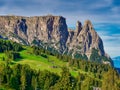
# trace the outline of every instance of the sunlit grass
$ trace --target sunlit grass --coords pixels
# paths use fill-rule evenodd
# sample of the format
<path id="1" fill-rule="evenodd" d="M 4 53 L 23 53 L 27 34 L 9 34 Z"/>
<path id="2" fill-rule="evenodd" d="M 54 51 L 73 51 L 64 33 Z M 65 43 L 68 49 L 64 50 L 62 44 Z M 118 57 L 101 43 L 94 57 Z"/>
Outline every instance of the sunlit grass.
<path id="1" fill-rule="evenodd" d="M 26 64 L 30 65 L 31 68 L 38 70 L 46 70 L 56 73 L 60 75 L 60 74 L 62 70 L 61 68 L 64 66 L 67 66 L 65 67 L 69 68 L 69 70 L 72 76 L 76 77 L 77 75 L 78 77 L 78 73 L 86 74 L 87 75 L 91 77 L 94 77 L 94 74 L 89 72 L 86 72 L 82 70 L 78 69 L 74 67 L 70 67 L 68 63 L 69 62 L 65 62 L 61 60 L 60 60 L 56 57 L 51 55 L 47 55 L 47 58 L 40 56 L 42 55 L 37 56 L 32 53 L 32 48 L 27 46 L 24 46 L 24 50 L 23 50 L 19 52 L 21 57 L 20 59 L 16 59 L 16 60 L 11 62 L 14 63 L 11 65 L 17 64 L 15 63 L 20 64 Z M 2 58 L 6 56 L 5 55 L 4 53 L 0 53 L 0 63 L 4 63 L 4 61 L 2 61 Z"/>

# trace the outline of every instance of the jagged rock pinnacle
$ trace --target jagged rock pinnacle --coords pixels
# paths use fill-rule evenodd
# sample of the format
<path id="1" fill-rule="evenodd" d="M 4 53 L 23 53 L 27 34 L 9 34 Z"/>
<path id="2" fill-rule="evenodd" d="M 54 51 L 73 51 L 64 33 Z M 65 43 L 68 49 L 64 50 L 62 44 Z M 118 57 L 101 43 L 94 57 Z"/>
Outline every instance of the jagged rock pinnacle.
<path id="1" fill-rule="evenodd" d="M 77 21 L 76 25 L 76 29 L 77 35 L 77 37 L 82 29 L 82 25 L 80 21 Z"/>

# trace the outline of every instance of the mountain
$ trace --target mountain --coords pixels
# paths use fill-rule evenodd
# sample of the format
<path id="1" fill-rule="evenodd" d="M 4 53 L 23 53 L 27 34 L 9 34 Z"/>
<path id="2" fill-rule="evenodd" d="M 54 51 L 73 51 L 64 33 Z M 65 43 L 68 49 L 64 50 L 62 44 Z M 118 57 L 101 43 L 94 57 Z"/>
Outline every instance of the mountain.
<path id="1" fill-rule="evenodd" d="M 105 53 L 103 44 L 102 40 L 94 29 L 93 25 L 92 25 L 91 21 L 87 20 L 85 21 L 84 25 L 79 21 L 77 21 L 75 30 L 71 30 L 67 27 L 66 20 L 64 17 L 60 16 L 55 16 L 50 15 L 46 16 L 36 16 L 32 17 L 14 16 L 0 16 L 0 37 L 4 39 L 9 39 L 16 42 L 27 45 L 34 45 L 41 46 L 51 51 L 55 51 L 61 53 L 59 54 L 64 54 L 72 56 L 72 58 L 74 58 L 87 57 L 88 59 L 96 57 L 95 58 L 95 59 L 99 57 L 99 61 L 104 63 L 108 63 L 109 65 L 110 60 L 111 60 L 109 56 Z"/>
<path id="2" fill-rule="evenodd" d="M 118 56 L 113 58 L 112 58 L 114 65 L 115 69 L 116 68 L 120 68 L 120 56 Z M 119 69 L 119 70 L 120 70 L 120 69 Z"/>

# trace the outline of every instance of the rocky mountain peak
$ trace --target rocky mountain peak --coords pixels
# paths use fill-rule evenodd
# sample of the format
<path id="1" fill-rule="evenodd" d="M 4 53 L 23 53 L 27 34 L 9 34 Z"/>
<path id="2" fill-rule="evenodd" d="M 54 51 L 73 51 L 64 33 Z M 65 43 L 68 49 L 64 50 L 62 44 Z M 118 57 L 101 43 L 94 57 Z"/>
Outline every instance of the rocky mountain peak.
<path id="1" fill-rule="evenodd" d="M 76 25 L 76 31 L 70 31 L 69 34 L 68 41 L 67 41 L 69 49 L 69 53 L 71 51 L 75 52 L 72 54 L 74 54 L 73 56 L 80 54 L 84 55 L 85 53 L 89 59 L 92 53 L 93 48 L 94 49 L 98 50 L 99 55 L 102 56 L 106 56 L 104 49 L 103 43 L 102 40 L 94 29 L 92 24 L 90 20 L 86 20 L 84 23 L 83 27 L 82 24 L 78 21 Z"/>
<path id="2" fill-rule="evenodd" d="M 79 21 L 77 21 L 76 25 L 76 27 L 77 37 L 82 29 L 82 23 Z"/>
<path id="3" fill-rule="evenodd" d="M 87 26 L 92 28 L 93 26 L 90 20 L 86 20 L 84 23 L 84 26 Z"/>
<path id="4" fill-rule="evenodd" d="M 80 43 L 81 42 L 83 43 L 81 45 L 83 46 L 81 50 L 83 52 L 81 53 L 86 53 L 86 54 L 89 58 L 92 52 L 92 50 L 93 48 L 98 50 L 100 55 L 103 55 L 104 57 L 105 53 L 103 43 L 101 39 L 97 33 L 94 29 L 92 24 L 90 20 L 86 20 L 82 29 L 78 37 Z"/>
<path id="5" fill-rule="evenodd" d="M 93 26 L 90 20 L 86 20 L 84 23 L 84 27 L 83 25 L 85 32 L 91 31 L 89 30 L 93 30 Z"/>

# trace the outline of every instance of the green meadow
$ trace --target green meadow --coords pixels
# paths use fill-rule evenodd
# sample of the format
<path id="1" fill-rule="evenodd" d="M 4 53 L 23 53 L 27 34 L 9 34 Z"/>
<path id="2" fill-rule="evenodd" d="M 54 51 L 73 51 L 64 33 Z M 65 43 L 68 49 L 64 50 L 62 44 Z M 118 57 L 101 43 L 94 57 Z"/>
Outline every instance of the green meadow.
<path id="1" fill-rule="evenodd" d="M 69 68 L 69 70 L 73 76 L 77 76 L 78 74 L 78 72 L 92 76 L 93 76 L 92 72 L 91 74 L 87 72 L 83 71 L 79 69 L 77 69 L 74 67 L 70 67 L 68 64 L 68 62 L 63 62 L 65 61 L 60 60 L 56 57 L 51 55 L 47 55 L 47 58 L 43 57 L 39 55 L 40 56 L 37 56 L 32 53 L 30 52 L 32 52 L 32 48 L 28 46 L 24 46 L 24 50 L 23 50 L 19 52 L 21 57 L 20 59 L 17 59 L 13 61 L 14 60 L 10 60 L 12 61 L 12 66 L 15 64 L 26 64 L 30 65 L 31 68 L 38 70 L 46 70 L 56 73 L 60 75 L 60 74 L 62 70 L 61 68 L 64 66 L 67 66 L 65 67 Z M 0 53 L 0 63 L 4 63 L 6 62 L 2 61 L 2 58 L 6 56 L 5 55 L 4 53 Z"/>

